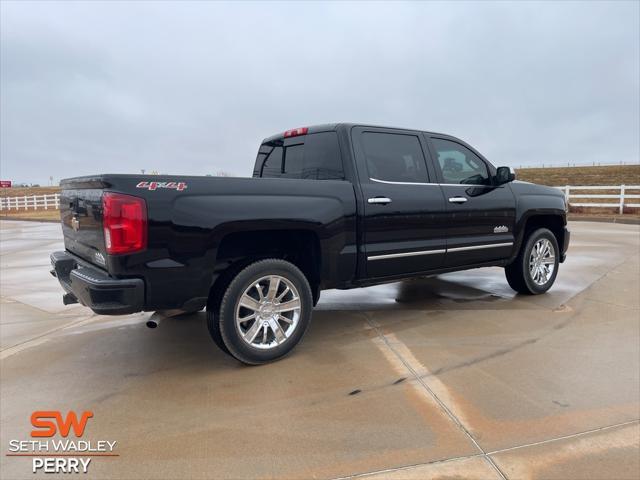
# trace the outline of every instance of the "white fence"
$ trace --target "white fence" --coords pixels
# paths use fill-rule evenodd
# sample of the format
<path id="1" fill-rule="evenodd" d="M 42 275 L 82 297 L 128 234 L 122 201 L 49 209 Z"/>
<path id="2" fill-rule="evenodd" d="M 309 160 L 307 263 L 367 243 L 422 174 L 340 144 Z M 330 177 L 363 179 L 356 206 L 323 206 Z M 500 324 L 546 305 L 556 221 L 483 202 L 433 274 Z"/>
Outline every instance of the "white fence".
<path id="1" fill-rule="evenodd" d="M 528 169 L 551 168 L 583 167 L 610 166 L 640 166 L 639 161 L 602 162 L 597 162 L 566 162 L 556 163 L 530 164 L 521 164 L 513 168 L 520 169 Z"/>
<path id="2" fill-rule="evenodd" d="M 575 207 L 604 207 L 617 208 L 619 213 L 622 214 L 625 207 L 636 208 L 640 208 L 640 204 L 638 201 L 640 194 L 630 194 L 625 192 L 632 191 L 640 191 L 640 185 L 600 186 L 567 186 L 561 187 L 555 187 L 562 190 L 569 205 Z M 617 191 L 617 193 L 573 193 L 576 192 L 595 191 Z M 605 202 L 585 202 L 580 200 L 589 200 L 592 199 L 607 199 L 613 201 Z M 636 203 L 628 202 L 628 200 L 636 200 Z M 576 198 L 578 202 L 574 201 Z"/>
<path id="3" fill-rule="evenodd" d="M 606 207 L 618 209 L 619 213 L 623 213 L 625 207 L 640 208 L 640 185 L 620 186 L 573 186 L 555 187 L 563 191 L 570 206 L 579 207 Z M 7 210 L 14 210 L 59 209 L 59 194 L 55 194 L 8 197 L 0 197 L 0 211 Z M 579 193 L 586 191 L 605 191 L 618 193 Z M 608 202 L 587 202 L 581 200 L 594 200 L 604 199 L 609 200 Z M 627 193 L 633 190 L 637 193 Z"/>
<path id="4" fill-rule="evenodd" d="M 59 209 L 59 193 L 54 194 L 36 195 L 30 195 L 10 197 L 0 197 L 0 211 L 9 210 L 20 210 L 55 209 Z"/>

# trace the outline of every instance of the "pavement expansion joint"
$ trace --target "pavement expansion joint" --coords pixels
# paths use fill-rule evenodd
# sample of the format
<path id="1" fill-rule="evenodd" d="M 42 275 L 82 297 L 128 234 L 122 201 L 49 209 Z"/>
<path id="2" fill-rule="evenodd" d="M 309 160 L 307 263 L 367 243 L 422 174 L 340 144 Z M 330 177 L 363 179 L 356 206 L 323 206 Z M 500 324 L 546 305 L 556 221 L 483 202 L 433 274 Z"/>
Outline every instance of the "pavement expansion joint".
<path id="1" fill-rule="evenodd" d="M 332 480 L 344 480 L 356 478 L 363 478 L 374 475 L 377 475 L 399 471 L 407 470 L 424 466 L 443 464 L 460 460 L 464 460 L 472 458 L 484 458 L 483 454 L 479 453 L 472 455 L 460 456 L 436 460 L 428 462 L 404 465 L 396 467 L 392 467 L 385 469 L 368 472 L 359 473 L 350 475 L 333 478 Z"/>
<path id="2" fill-rule="evenodd" d="M 492 455 L 496 454 L 520 449 L 554 442 L 583 436 L 624 426 L 640 423 L 640 419 L 635 419 L 629 421 L 613 424 L 567 435 L 556 437 L 536 442 L 514 446 L 493 451 L 487 453 L 487 455 Z"/>
<path id="3" fill-rule="evenodd" d="M 590 434 L 639 423 L 640 419 L 637 419 L 629 421 L 605 426 L 576 433 L 552 438 L 536 442 L 514 446 L 489 452 L 472 455 L 454 457 L 422 463 L 404 465 L 375 471 L 359 473 L 342 477 L 338 477 L 332 480 L 343 480 L 355 478 L 365 478 L 369 476 L 377 475 L 412 469 L 425 466 L 434 465 L 474 458 L 484 458 L 493 466 L 494 464 L 490 456 L 497 454 L 511 451 L 555 442 L 585 436 Z M 506 480 L 508 480 L 508 476 L 496 467 L 496 471 Z"/>
<path id="4" fill-rule="evenodd" d="M 419 375 L 407 360 L 394 348 L 386 337 L 381 331 L 379 326 L 374 323 L 366 312 L 362 312 L 365 317 L 366 321 L 376 332 L 379 337 L 389 349 L 393 352 L 415 379 L 423 388 L 436 402 L 445 413 L 469 439 L 473 444 L 481 453 L 481 454 L 499 475 L 502 479 L 507 480 L 506 476 L 489 456 L 472 435 L 468 429 L 427 384 L 424 380 L 423 376 Z"/>
<path id="5" fill-rule="evenodd" d="M 0 350 L 0 360 L 4 360 L 6 358 L 22 351 L 32 346 L 36 346 L 42 344 L 46 339 L 50 335 L 71 327 L 75 327 L 84 325 L 93 321 L 98 317 L 94 315 L 88 317 L 84 317 L 78 320 L 49 330 L 37 336 L 6 348 Z"/>

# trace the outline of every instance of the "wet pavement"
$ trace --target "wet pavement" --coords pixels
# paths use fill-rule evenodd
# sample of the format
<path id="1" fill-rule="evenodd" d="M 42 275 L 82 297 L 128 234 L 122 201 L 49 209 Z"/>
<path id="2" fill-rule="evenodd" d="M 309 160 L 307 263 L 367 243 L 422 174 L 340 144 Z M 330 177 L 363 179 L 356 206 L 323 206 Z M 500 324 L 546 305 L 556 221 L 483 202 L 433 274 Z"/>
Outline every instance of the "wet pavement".
<path id="1" fill-rule="evenodd" d="M 456 478 L 539 478 L 640 478 L 640 228 L 635 225 L 574 222 L 568 261 L 561 266 L 556 285 L 545 296 L 517 296 L 508 286 L 500 268 L 481 269 L 349 291 L 324 291 L 306 337 L 293 354 L 279 362 L 261 367 L 244 367 L 219 351 L 208 337 L 203 312 L 164 319 L 157 330 L 149 330 L 144 324 L 150 313 L 116 317 L 99 316 L 78 305 L 64 307 L 58 282 L 49 275 L 49 253 L 62 247 L 57 224 L 0 221 L 0 340 L 1 478 L 31 478 L 32 458 L 6 457 L 11 439 L 31 440 L 31 413 L 36 410 L 92 411 L 83 439 L 117 441 L 114 457 L 91 457 L 89 478 L 336 478 L 354 476 L 391 479 Z"/>

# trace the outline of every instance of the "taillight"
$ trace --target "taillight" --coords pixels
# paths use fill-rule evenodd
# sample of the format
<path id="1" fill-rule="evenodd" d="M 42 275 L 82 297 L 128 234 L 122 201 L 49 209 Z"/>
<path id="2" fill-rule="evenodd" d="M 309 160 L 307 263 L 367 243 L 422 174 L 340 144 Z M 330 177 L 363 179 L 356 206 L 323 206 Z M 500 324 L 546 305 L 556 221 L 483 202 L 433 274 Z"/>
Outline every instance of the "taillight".
<path id="1" fill-rule="evenodd" d="M 147 214 L 145 201 L 141 198 L 117 193 L 105 192 L 102 197 L 103 211 L 103 226 L 106 249 L 108 254 L 121 254 L 138 252 L 145 249 L 147 245 Z"/>
<path id="2" fill-rule="evenodd" d="M 284 134 L 284 138 L 297 137 L 295 136 L 305 135 L 309 132 L 307 127 L 301 127 L 303 128 L 298 128 L 285 131 Z"/>

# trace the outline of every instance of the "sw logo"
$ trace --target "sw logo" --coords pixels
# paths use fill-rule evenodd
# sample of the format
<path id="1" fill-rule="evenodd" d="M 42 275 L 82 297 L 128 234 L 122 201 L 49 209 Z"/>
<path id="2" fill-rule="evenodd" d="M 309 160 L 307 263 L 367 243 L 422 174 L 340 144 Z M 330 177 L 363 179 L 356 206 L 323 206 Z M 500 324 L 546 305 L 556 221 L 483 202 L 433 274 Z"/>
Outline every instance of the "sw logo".
<path id="1" fill-rule="evenodd" d="M 89 411 L 84 411 L 79 420 L 75 412 L 71 411 L 67 413 L 66 419 L 63 419 L 60 411 L 34 411 L 31 416 L 31 425 L 37 429 L 31 431 L 31 437 L 53 437 L 59 430 L 60 436 L 67 438 L 72 427 L 76 437 L 82 437 L 87 423 L 88 419 L 93 417 L 93 412 Z M 50 419 L 55 419 L 55 422 Z"/>
<path id="2" fill-rule="evenodd" d="M 82 437 L 88 420 L 93 417 L 93 412 L 89 411 L 83 411 L 79 420 L 75 412 L 69 411 L 64 419 L 60 411 L 34 411 L 31 416 L 31 424 L 35 429 L 31 431 L 31 437 L 37 438 L 52 437 L 58 433 L 65 438 L 67 438 L 72 428 L 76 437 Z M 40 470 L 46 473 L 87 473 L 91 458 L 33 458 L 32 472 L 35 473 Z M 62 441 L 57 447 L 52 441 L 52 447 L 57 450 L 76 450 L 76 446 L 69 441 L 63 446 Z"/>
<path id="3" fill-rule="evenodd" d="M 60 411 L 45 410 L 32 412 L 30 419 L 33 428 L 30 433 L 32 440 L 13 439 L 9 441 L 9 452 L 6 456 L 21 457 L 32 457 L 32 473 L 88 473 L 88 469 L 93 457 L 119 457 L 114 452 L 117 442 L 108 440 L 83 440 L 88 421 L 94 416 L 93 411 L 84 411 L 79 415 L 72 410 L 63 415 Z"/>

